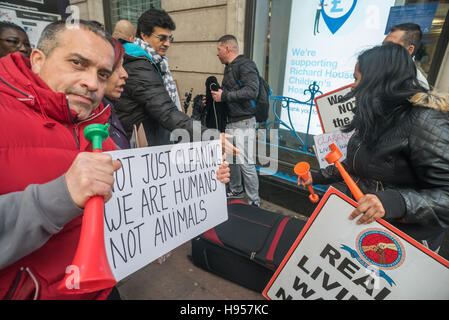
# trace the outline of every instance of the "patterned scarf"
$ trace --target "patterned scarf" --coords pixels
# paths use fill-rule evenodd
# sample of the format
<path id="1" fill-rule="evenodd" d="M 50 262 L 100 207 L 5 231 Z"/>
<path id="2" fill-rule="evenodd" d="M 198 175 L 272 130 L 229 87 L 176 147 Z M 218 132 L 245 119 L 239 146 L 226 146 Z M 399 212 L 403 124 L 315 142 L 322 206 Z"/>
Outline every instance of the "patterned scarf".
<path id="1" fill-rule="evenodd" d="M 151 56 L 154 62 L 158 65 L 166 90 L 174 103 L 177 107 L 179 111 L 182 111 L 181 106 L 180 100 L 178 95 L 177 88 L 170 71 L 168 63 L 168 59 L 157 54 L 155 50 L 146 42 L 139 38 L 135 38 L 134 43 L 140 46 L 145 52 Z"/>

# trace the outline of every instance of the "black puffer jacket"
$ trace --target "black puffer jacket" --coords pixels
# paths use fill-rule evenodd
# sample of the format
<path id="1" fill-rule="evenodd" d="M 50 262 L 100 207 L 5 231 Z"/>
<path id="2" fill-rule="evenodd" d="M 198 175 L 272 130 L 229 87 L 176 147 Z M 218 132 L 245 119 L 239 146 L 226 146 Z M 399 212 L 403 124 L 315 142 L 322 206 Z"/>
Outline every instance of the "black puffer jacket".
<path id="1" fill-rule="evenodd" d="M 364 144 L 356 132 L 350 139 L 347 151 L 347 157 L 342 164 L 363 192 L 375 194 L 379 197 L 386 211 L 385 219 L 412 237 L 418 240 L 429 240 L 437 238 L 449 225 L 449 99 L 432 94 L 420 93 L 412 97 L 411 111 L 405 120 L 384 132 L 377 144 L 371 148 Z M 332 165 L 325 169 L 312 173 L 313 184 L 331 184 L 345 193 L 351 195 L 349 190 L 343 182 L 337 169 Z"/>
<path id="2" fill-rule="evenodd" d="M 133 124 L 139 125 L 142 122 L 145 129 L 147 140 L 150 146 L 162 145 L 170 143 L 170 132 L 175 129 L 185 129 L 189 131 L 192 138 L 193 136 L 193 120 L 183 112 L 179 111 L 171 99 L 166 90 L 161 76 L 156 68 L 148 58 L 144 56 L 133 56 L 125 54 L 123 65 L 129 76 L 120 99 L 115 103 L 115 110 L 124 128 L 129 139 L 132 134 Z M 202 131 L 208 129 L 200 126 Z"/>
<path id="3" fill-rule="evenodd" d="M 222 85 L 223 92 L 222 97 L 222 101 L 226 102 L 228 114 L 228 122 L 233 122 L 251 118 L 255 115 L 255 106 L 254 101 L 256 100 L 259 90 L 259 80 L 257 67 L 254 62 L 242 55 L 240 55 L 225 67 Z"/>

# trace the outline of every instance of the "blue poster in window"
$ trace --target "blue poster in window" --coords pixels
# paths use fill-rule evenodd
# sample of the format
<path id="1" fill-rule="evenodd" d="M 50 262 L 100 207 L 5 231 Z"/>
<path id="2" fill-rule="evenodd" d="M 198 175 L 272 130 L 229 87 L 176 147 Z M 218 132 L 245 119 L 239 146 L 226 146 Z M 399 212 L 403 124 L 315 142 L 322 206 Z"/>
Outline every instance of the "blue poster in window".
<path id="1" fill-rule="evenodd" d="M 397 6 L 391 7 L 389 16 L 385 32 L 385 35 L 389 33 L 389 30 L 392 26 L 404 23 L 409 23 L 409 22 L 418 24 L 421 28 L 423 34 L 429 34 L 431 27 L 439 2 L 430 2 L 432 3 L 414 4 L 413 5 Z"/>

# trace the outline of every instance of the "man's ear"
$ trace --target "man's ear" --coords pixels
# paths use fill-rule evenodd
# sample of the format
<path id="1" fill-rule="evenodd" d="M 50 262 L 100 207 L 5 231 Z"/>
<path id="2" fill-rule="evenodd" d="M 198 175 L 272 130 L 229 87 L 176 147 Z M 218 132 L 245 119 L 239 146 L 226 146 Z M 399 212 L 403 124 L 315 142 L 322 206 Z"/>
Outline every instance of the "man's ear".
<path id="1" fill-rule="evenodd" d="M 410 55 L 414 55 L 413 54 L 415 50 L 415 46 L 414 45 L 410 45 L 407 49 L 409 51 Z"/>
<path id="2" fill-rule="evenodd" d="M 31 53 L 30 57 L 31 67 L 32 71 L 38 75 L 39 75 L 40 72 L 46 60 L 46 56 L 42 51 L 38 49 L 34 49 Z"/>

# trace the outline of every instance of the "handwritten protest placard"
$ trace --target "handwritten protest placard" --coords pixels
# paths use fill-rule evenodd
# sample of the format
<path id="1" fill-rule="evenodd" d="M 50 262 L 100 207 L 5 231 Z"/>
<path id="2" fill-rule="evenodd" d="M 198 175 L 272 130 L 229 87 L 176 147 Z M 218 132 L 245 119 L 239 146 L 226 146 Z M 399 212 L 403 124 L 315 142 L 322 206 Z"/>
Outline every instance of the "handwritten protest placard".
<path id="1" fill-rule="evenodd" d="M 105 221 L 104 225 L 105 243 L 109 264 L 117 282 L 194 237 L 227 220 L 225 185 L 217 180 L 216 175 L 218 167 L 222 160 L 222 149 L 220 140 L 202 142 L 170 145 L 109 152 L 115 160 L 121 160 L 122 166 L 115 174 L 113 196 L 105 205 Z"/>
<path id="2" fill-rule="evenodd" d="M 314 100 L 318 113 L 323 133 L 328 133 L 340 130 L 351 122 L 354 115 L 352 110 L 355 106 L 355 98 L 352 98 L 343 102 L 342 98 L 351 91 L 352 85 L 348 85 L 315 98 Z"/>
<path id="3" fill-rule="evenodd" d="M 330 165 L 325 159 L 325 156 L 331 151 L 329 147 L 330 144 L 335 143 L 339 149 L 342 153 L 342 157 L 340 159 L 342 162 L 346 157 L 347 151 L 347 147 L 349 140 L 353 133 L 353 132 L 346 133 L 339 131 L 333 131 L 335 132 L 327 133 L 323 134 L 314 136 L 314 143 L 315 154 L 319 163 L 320 168 L 324 168 Z"/>
<path id="4" fill-rule="evenodd" d="M 423 246 L 383 220 L 366 225 L 357 225 L 354 219 L 349 221 L 348 217 L 357 204 L 334 188 L 330 188 L 313 214 L 263 292 L 266 298 L 276 300 L 332 299 L 341 300 L 359 299 L 370 300 L 411 299 L 449 299 L 449 262 Z"/>

